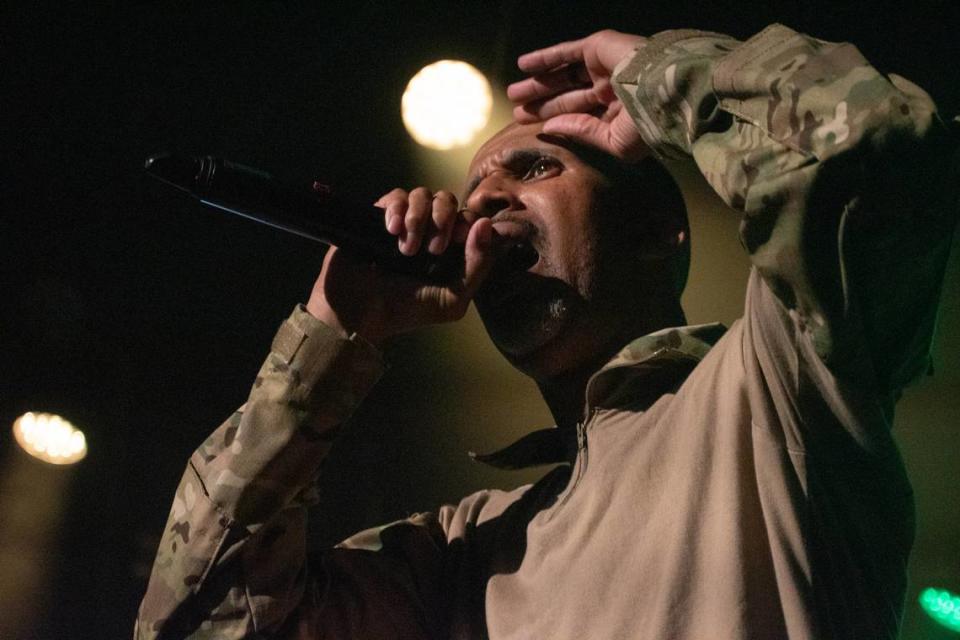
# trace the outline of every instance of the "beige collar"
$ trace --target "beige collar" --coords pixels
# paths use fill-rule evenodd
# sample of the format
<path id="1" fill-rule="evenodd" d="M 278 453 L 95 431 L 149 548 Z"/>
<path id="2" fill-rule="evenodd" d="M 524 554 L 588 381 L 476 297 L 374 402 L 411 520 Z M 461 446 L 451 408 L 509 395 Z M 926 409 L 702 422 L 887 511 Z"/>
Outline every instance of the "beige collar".
<path id="1" fill-rule="evenodd" d="M 642 411 L 654 403 L 659 397 L 676 389 L 703 358 L 725 331 L 725 327 L 718 323 L 664 329 L 638 338 L 630 342 L 589 379 L 586 390 L 585 416 L 597 408 L 614 408 L 630 405 L 633 410 Z M 469 453 L 475 460 L 502 469 L 521 469 L 539 465 L 569 462 L 569 458 L 558 429 L 554 426 L 529 433 L 505 448 L 486 454 Z"/>

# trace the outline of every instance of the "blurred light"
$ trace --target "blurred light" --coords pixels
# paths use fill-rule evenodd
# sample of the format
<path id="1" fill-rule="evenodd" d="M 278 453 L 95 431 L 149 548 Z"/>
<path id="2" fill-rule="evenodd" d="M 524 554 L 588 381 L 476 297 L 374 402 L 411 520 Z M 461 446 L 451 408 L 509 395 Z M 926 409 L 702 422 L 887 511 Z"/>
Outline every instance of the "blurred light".
<path id="1" fill-rule="evenodd" d="M 425 67 L 410 80 L 403 95 L 401 107 L 403 121 L 409 133 L 420 144 L 427 147 L 443 150 L 466 145 L 488 122 L 492 106 L 492 95 L 489 82 L 476 68 L 465 62 L 452 60 L 442 60 Z"/>
<path id="2" fill-rule="evenodd" d="M 46 462 L 59 465 L 72 464 L 84 458 L 87 452 L 87 448 L 84 434 L 62 417 L 53 414 L 28 412 L 16 419 L 13 425 L 13 433 L 18 444 L 30 455 Z"/>
<path id="3" fill-rule="evenodd" d="M 944 627 L 953 631 L 960 632 L 960 596 L 947 591 L 934 588 L 927 588 L 921 594 L 919 600 L 921 606 L 928 615 Z"/>

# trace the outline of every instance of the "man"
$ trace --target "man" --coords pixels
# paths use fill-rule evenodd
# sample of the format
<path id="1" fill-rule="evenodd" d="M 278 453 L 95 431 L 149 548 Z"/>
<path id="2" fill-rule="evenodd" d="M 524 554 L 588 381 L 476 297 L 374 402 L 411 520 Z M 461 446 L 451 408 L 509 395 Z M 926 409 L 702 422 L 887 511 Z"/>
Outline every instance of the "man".
<path id="1" fill-rule="evenodd" d="M 308 303 L 283 324 L 246 404 L 197 450 L 180 483 L 138 622 L 137 637 L 464 638 L 883 638 L 897 635 L 913 531 L 911 491 L 890 432 L 893 404 L 903 386 L 925 371 L 938 294 L 957 210 L 950 183 L 955 145 L 927 95 L 902 78 L 880 76 L 853 47 L 820 42 L 775 25 L 745 43 L 714 34 L 672 30 L 648 39 L 607 31 L 520 57 L 520 68 L 533 76 L 508 88 L 518 122 L 488 141 L 473 160 L 463 209 L 451 194 L 396 190 L 382 198 L 386 226 L 407 254 L 465 243 L 464 279 L 434 287 L 379 272 L 331 249 Z M 383 369 L 375 346 L 393 334 L 461 316 L 473 299 L 498 350 L 539 385 L 558 427 L 529 435 L 491 460 L 508 466 L 567 461 L 529 488 L 478 493 L 453 506 L 359 534 L 318 558 L 305 558 L 305 508 L 318 467 L 337 431 Z M 715 191 L 743 216 L 741 239 L 754 264 L 743 317 L 724 334 L 716 325 L 685 327 L 678 301 L 686 264 L 687 230 L 672 188 L 649 155 L 693 158 Z M 631 180 L 622 164 L 639 163 Z"/>

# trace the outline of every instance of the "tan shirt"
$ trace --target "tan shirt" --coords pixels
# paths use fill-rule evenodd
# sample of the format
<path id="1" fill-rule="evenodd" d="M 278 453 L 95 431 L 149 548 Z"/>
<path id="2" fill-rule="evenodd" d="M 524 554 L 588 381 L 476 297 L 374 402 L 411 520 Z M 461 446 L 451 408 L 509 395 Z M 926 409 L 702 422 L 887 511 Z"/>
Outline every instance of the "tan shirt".
<path id="1" fill-rule="evenodd" d="M 823 43 L 775 25 L 744 44 L 713 34 L 666 31 L 618 66 L 614 85 L 648 144 L 661 156 L 691 156 L 721 197 L 744 216 L 740 234 L 753 263 L 743 318 L 710 348 L 719 331 L 713 326 L 669 330 L 635 340 L 592 378 L 573 468 L 558 466 L 531 488 L 481 492 L 437 511 L 359 534 L 316 559 L 305 556 L 305 515 L 318 465 L 340 427 L 383 369 L 377 353 L 360 339 L 343 340 L 300 309 L 282 326 L 245 406 L 209 437 L 193 455 L 176 494 L 135 632 L 138 638 L 170 637 L 413 638 L 894 638 L 899 624 L 913 524 L 912 494 L 890 432 L 893 404 L 902 386 L 925 370 L 942 276 L 956 215 L 955 144 L 927 95 L 905 80 L 880 76 L 851 46 Z M 555 432 L 538 432 L 488 460 L 513 466 L 563 456 Z"/>

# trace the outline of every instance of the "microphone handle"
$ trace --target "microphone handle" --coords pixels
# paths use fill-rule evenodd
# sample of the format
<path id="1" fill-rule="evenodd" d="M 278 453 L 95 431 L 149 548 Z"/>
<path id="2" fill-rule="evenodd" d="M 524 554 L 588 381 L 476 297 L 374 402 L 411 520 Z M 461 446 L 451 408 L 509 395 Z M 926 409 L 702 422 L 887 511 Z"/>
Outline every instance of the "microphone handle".
<path id="1" fill-rule="evenodd" d="M 399 250 L 396 238 L 385 229 L 382 209 L 345 202 L 334 194 L 328 186 L 316 182 L 309 186 L 299 186 L 281 182 L 265 171 L 213 156 L 184 156 L 160 154 L 147 159 L 146 168 L 149 173 L 168 183 L 188 191 L 205 205 L 239 215 L 312 240 L 339 247 L 369 260 L 384 270 L 407 275 L 430 282 L 448 282 L 463 275 L 464 255 L 462 245 L 454 245 L 442 255 L 433 255 L 424 249 L 414 256 L 405 256 Z"/>

